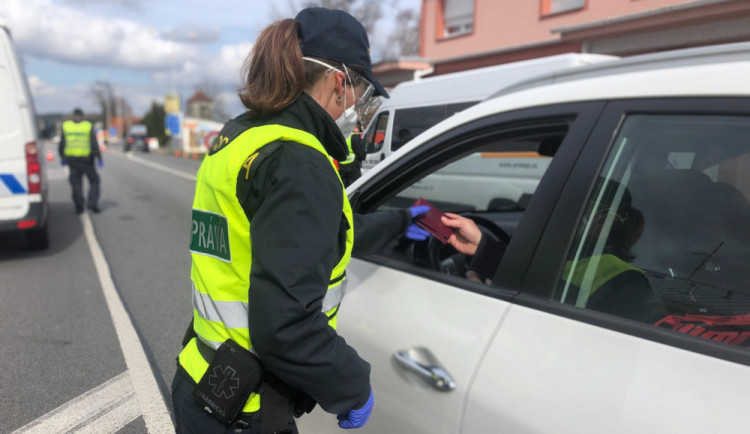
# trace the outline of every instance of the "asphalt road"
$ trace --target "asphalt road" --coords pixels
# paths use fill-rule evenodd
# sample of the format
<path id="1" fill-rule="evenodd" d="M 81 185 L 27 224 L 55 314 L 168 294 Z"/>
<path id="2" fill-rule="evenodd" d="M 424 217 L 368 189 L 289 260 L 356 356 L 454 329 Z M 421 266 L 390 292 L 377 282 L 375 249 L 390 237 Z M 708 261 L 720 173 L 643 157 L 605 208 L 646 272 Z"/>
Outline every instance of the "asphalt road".
<path id="1" fill-rule="evenodd" d="M 0 348 L 0 433 L 12 432 L 40 420 L 52 420 L 55 411 L 68 417 L 73 413 L 71 402 L 129 371 L 123 349 L 95 267 L 94 256 L 84 233 L 83 218 L 90 218 L 117 292 L 137 334 L 161 396 L 170 410 L 169 390 L 182 337 L 191 315 L 188 245 L 194 178 L 200 162 L 163 155 L 135 153 L 132 159 L 113 149 L 105 153 L 105 166 L 101 171 L 101 214 L 91 214 L 81 218 L 75 214 L 65 173 L 56 160 L 48 164 L 51 248 L 41 253 L 26 251 L 23 237 L 0 235 Z M 148 421 L 141 415 L 119 418 L 130 422 L 116 429 L 124 433 L 147 432 Z M 116 409 L 123 415 L 131 393 L 101 412 Z M 90 423 L 98 416 L 90 415 L 78 428 Z M 137 395 L 137 378 L 132 383 Z"/>

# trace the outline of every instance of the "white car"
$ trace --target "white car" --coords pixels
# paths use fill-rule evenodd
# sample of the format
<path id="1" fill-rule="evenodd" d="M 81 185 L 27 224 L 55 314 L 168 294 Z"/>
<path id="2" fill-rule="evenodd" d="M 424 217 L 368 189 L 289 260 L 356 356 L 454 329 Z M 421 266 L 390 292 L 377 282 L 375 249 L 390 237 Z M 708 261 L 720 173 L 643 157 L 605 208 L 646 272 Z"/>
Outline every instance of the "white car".
<path id="1" fill-rule="evenodd" d="M 22 66 L 16 52 L 8 29 L 0 17 L 0 232 L 10 232 L 21 231 L 25 233 L 29 248 L 37 250 L 47 249 L 49 242 L 47 226 L 48 215 L 47 186 L 40 151 L 36 126 L 34 106 Z"/>
<path id="2" fill-rule="evenodd" d="M 500 248 L 491 252 L 499 262 L 487 283 L 466 279 L 472 260 L 433 238 L 413 244 L 400 239 L 381 254 L 353 259 L 348 269 L 349 288 L 339 315 L 339 332 L 371 364 L 375 406 L 363 433 L 711 433 L 747 431 L 750 382 L 750 52 L 750 44 L 742 43 L 641 56 L 590 66 L 520 84 L 427 130 L 348 189 L 355 211 L 363 213 L 391 207 L 405 207 L 421 196 L 441 209 L 471 217 Z M 303 433 L 337 432 L 335 417 L 318 410 L 299 421 Z M 467 172 L 465 165 L 473 160 L 477 171 Z"/>

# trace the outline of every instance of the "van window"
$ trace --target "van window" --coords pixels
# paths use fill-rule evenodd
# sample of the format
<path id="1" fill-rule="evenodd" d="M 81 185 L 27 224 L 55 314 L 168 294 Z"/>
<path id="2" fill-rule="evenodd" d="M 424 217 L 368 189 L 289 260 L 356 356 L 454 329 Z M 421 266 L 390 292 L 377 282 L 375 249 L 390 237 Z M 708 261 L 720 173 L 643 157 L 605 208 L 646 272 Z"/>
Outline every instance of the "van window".
<path id="1" fill-rule="evenodd" d="M 750 280 L 750 176 L 750 154 L 746 140 L 750 133 L 750 118 L 737 116 L 657 115 L 632 115 L 625 120 L 608 159 L 596 183 L 566 262 L 555 298 L 560 302 L 649 323 L 701 338 L 750 347 L 750 292 L 746 283 Z"/>
<path id="2" fill-rule="evenodd" d="M 468 107 L 477 103 L 478 101 L 469 102 L 403 109 L 396 110 L 395 113 L 392 137 L 391 142 L 391 151 L 395 151 L 415 137 L 436 124 L 458 112 Z"/>
<path id="3" fill-rule="evenodd" d="M 373 153 L 378 152 L 382 149 L 388 124 L 389 116 L 389 110 L 379 114 L 375 122 L 371 123 L 371 128 L 367 131 L 365 139 L 366 149 L 366 153 Z"/>

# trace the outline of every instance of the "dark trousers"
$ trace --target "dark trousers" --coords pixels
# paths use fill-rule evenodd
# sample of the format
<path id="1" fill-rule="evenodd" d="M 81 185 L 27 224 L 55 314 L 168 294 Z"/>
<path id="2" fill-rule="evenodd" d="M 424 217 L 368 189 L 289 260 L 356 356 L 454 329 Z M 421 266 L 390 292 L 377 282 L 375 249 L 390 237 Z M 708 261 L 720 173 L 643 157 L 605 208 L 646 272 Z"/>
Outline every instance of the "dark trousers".
<path id="1" fill-rule="evenodd" d="M 192 379 L 186 378 L 186 374 L 177 371 L 172 384 L 172 397 L 176 430 L 176 434 L 231 434 L 235 433 L 248 434 L 260 434 L 260 412 L 243 415 L 238 422 L 228 426 L 217 420 L 203 409 L 194 398 L 193 392 L 195 387 Z M 282 433 L 299 434 L 293 417 L 290 412 L 290 419 L 287 430 Z"/>
<path id="2" fill-rule="evenodd" d="M 97 207 L 99 198 L 99 183 L 100 181 L 93 162 L 82 161 L 78 161 L 70 159 L 68 162 L 69 168 L 69 181 L 72 187 L 72 197 L 77 210 L 82 210 L 84 206 L 83 191 L 83 174 L 88 178 L 89 186 L 89 191 L 87 205 L 90 207 Z"/>

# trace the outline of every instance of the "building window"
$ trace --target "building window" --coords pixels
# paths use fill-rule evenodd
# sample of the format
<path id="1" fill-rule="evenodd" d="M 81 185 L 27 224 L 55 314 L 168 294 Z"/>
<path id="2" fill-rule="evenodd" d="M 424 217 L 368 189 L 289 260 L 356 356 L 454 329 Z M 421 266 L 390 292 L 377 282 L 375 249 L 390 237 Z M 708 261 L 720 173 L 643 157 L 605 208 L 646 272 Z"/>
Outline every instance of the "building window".
<path id="1" fill-rule="evenodd" d="M 474 0 L 444 0 L 444 11 L 443 15 L 444 25 L 444 36 L 449 37 L 471 33 L 473 32 L 474 18 Z"/>
<path id="2" fill-rule="evenodd" d="M 550 15 L 574 10 L 583 8 L 586 4 L 586 0 L 541 0 L 541 11 L 542 15 Z"/>

